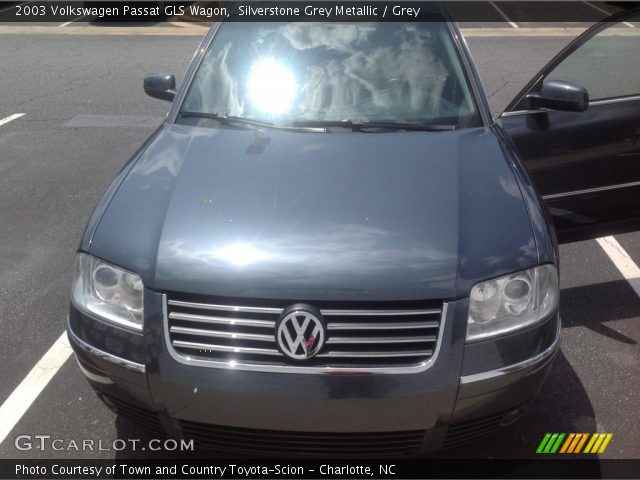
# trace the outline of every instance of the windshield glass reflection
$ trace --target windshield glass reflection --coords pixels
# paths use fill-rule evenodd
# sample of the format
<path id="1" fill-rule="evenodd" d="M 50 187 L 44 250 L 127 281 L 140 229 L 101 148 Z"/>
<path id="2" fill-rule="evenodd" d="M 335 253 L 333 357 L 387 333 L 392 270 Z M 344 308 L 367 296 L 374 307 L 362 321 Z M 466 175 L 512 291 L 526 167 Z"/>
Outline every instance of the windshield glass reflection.
<path id="1" fill-rule="evenodd" d="M 224 23 L 217 33 L 189 89 L 181 111 L 234 116 L 281 124 L 289 124 L 296 121 L 411 122 L 469 127 L 481 125 L 473 97 L 461 63 L 446 24 L 441 22 L 403 23 Z"/>

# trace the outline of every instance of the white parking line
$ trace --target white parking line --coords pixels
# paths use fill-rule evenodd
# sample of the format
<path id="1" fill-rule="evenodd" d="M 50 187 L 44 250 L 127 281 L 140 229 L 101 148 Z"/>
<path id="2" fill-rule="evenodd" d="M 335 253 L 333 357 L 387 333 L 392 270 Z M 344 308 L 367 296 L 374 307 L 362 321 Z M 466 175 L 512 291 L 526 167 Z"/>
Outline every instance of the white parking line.
<path id="1" fill-rule="evenodd" d="M 72 20 L 59 25 L 58 27 L 64 27 L 70 24 L 83 18 L 87 17 L 87 15 L 85 15 L 76 18 Z"/>
<path id="2" fill-rule="evenodd" d="M 633 261 L 631 257 L 612 235 L 607 237 L 598 238 L 597 241 L 602 248 L 612 261 L 624 277 L 630 284 L 636 293 L 640 296 L 640 267 Z"/>
<path id="3" fill-rule="evenodd" d="M 2 119 L 0 119 L 0 126 L 1 126 L 10 122 L 25 115 L 25 113 L 16 113 L 14 114 L 9 116 Z"/>
<path id="4" fill-rule="evenodd" d="M 68 341 L 66 332 L 64 332 L 43 356 L 0 407 L 0 443 L 2 443 L 49 382 L 55 374 L 70 356 L 72 351 Z"/>
<path id="5" fill-rule="evenodd" d="M 488 3 L 503 17 L 505 21 L 509 23 L 512 27 L 516 29 L 520 28 L 516 23 L 510 20 L 508 16 L 504 13 L 504 11 L 497 6 L 493 1 L 489 1 Z"/>
<path id="6" fill-rule="evenodd" d="M 613 13 L 606 10 L 588 1 L 586 1 L 582 2 L 601 12 L 609 16 L 613 15 Z M 625 25 L 632 28 L 636 28 L 634 27 L 636 26 L 628 22 L 621 22 Z"/>

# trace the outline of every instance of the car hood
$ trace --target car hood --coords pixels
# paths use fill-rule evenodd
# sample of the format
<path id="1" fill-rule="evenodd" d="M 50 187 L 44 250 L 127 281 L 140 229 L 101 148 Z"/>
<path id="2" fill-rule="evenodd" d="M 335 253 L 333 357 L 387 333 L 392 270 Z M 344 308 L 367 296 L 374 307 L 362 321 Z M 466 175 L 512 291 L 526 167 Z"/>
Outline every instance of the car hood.
<path id="1" fill-rule="evenodd" d="M 167 124 L 154 136 L 116 188 L 91 240 L 90 253 L 140 274 L 146 286 L 156 290 L 218 296 L 314 300 L 398 300 L 448 298 L 464 295 L 475 281 L 535 264 L 537 255 L 530 222 L 516 181 L 492 130 L 480 128 L 448 132 L 332 133 L 307 133 L 272 130 L 217 129 Z"/>

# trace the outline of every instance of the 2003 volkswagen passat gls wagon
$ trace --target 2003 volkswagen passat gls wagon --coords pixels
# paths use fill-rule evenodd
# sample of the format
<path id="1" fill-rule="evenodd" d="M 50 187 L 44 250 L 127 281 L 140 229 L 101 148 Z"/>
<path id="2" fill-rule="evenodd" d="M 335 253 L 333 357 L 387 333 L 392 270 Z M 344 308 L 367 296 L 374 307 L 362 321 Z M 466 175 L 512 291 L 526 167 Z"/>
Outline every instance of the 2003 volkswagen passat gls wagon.
<path id="1" fill-rule="evenodd" d="M 192 438 L 206 450 L 267 454 L 386 455 L 420 454 L 459 442 L 515 420 L 542 385 L 560 342 L 557 240 L 575 240 L 634 229 L 640 216 L 640 132 L 639 36 L 618 35 L 624 21 L 639 21 L 637 12 L 594 26 L 551 61 L 494 122 L 470 55 L 456 25 L 434 9 L 432 23 L 223 23 L 214 26 L 202 42 L 178 90 L 172 75 L 149 75 L 143 84 L 149 95 L 173 101 L 166 120 L 118 174 L 92 215 L 80 244 L 67 329 L 81 369 L 102 400 L 122 416 L 169 435 Z"/>

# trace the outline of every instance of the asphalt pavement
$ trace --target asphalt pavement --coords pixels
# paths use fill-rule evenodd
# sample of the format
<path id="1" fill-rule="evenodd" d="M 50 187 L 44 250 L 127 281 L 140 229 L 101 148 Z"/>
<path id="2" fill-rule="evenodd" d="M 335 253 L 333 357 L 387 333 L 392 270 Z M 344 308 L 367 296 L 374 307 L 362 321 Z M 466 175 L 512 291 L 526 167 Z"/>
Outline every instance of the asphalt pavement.
<path id="1" fill-rule="evenodd" d="M 0 120 L 20 112 L 25 114 L 0 126 L 0 324 L 3 333 L 0 337 L 0 406 L 5 402 L 64 331 L 75 250 L 88 217 L 109 182 L 167 112 L 169 104 L 145 96 L 141 85 L 145 73 L 172 72 L 180 79 L 200 39 L 200 34 L 140 36 L 131 26 L 130 34 L 65 34 L 62 26 L 58 34 L 0 33 Z M 489 438 L 460 448 L 439 453 L 444 457 L 532 457 L 544 432 L 612 432 L 614 436 L 603 458 L 640 458 L 640 322 L 640 288 L 635 280 L 629 281 L 598 241 L 589 241 L 561 246 L 561 280 L 562 350 L 542 391 L 520 421 Z M 13 438 L 20 434 L 45 434 L 64 439 L 100 439 L 107 443 L 116 438 L 145 438 L 149 435 L 117 417 L 100 404 L 72 358 L 67 359 L 0 445 L 0 458 L 78 457 L 76 451 L 22 451 L 15 448 Z M 571 36 L 469 36 L 469 41 L 495 115 L 552 56 L 571 40 Z M 640 233 L 615 237 L 636 264 L 640 264 Z M 86 451 L 83 456 L 101 458 L 148 456 L 149 452 Z"/>

